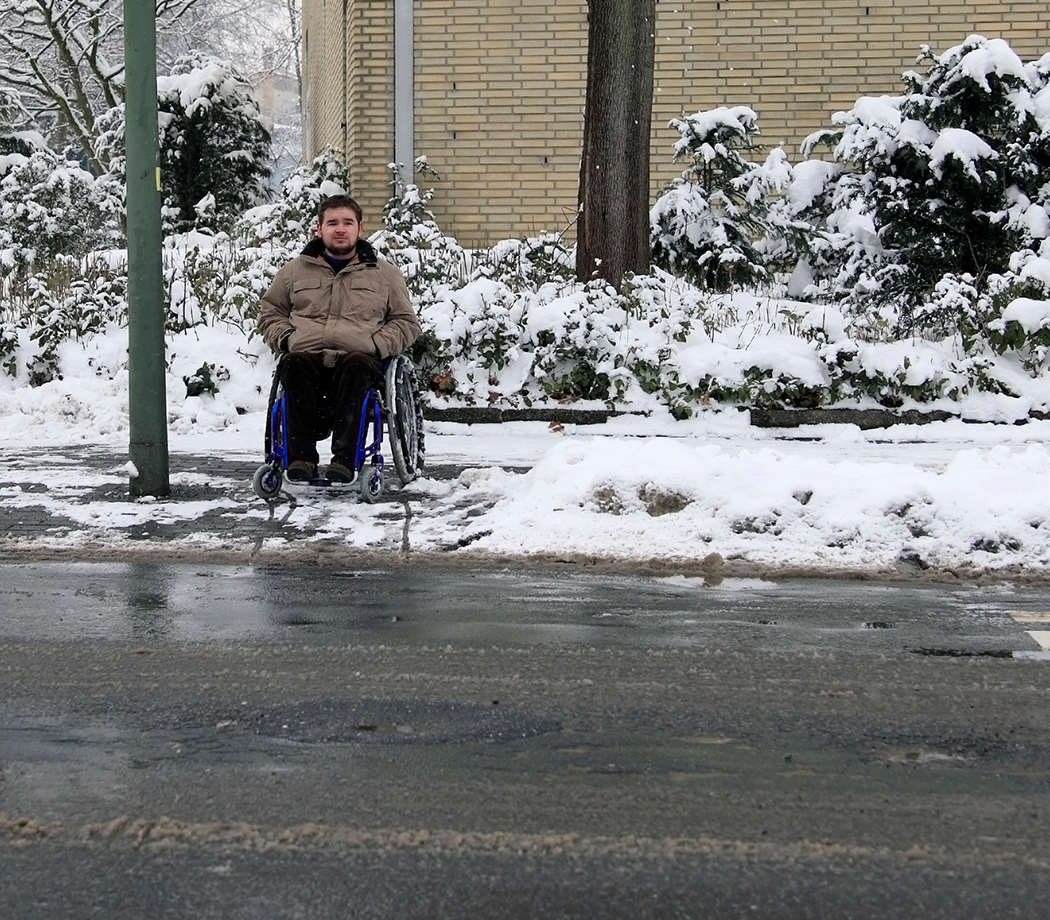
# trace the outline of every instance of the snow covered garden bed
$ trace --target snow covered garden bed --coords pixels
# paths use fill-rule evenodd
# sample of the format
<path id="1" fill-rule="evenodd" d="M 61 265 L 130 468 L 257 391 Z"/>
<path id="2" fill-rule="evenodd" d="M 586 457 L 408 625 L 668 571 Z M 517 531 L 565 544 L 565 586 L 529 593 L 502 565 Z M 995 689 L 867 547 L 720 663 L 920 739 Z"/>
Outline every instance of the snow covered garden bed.
<path id="1" fill-rule="evenodd" d="M 1050 56 L 1023 64 L 1004 42 L 974 36 L 932 61 L 927 75 L 907 74 L 903 95 L 862 100 L 813 137 L 806 159 L 794 164 L 780 147 L 751 162 L 758 143 L 758 115 L 743 105 L 675 119 L 674 157 L 687 165 L 680 179 L 658 199 L 651 214 L 654 268 L 617 286 L 576 280 L 572 242 L 555 232 L 468 252 L 438 228 L 429 207 L 435 192 L 410 185 L 391 198 L 372 243 L 408 277 L 425 333 L 412 349 L 431 406 L 512 409 L 565 405 L 663 413 L 682 420 L 713 408 L 800 409 L 839 407 L 945 411 L 972 420 L 1015 422 L 1050 410 Z M 85 362 L 102 385 L 126 374 L 126 260 L 114 224 L 114 176 L 99 180 L 44 149 L 0 156 L 0 393 L 49 386 Z M 273 360 L 253 331 L 258 299 L 278 268 L 308 240 L 318 199 L 348 184 L 338 156 L 332 151 L 284 179 L 279 195 L 220 230 L 213 203 L 200 202 L 197 227 L 166 236 L 164 257 L 169 373 L 187 407 L 227 402 L 215 422 L 260 406 Z M 241 364 L 252 368 L 253 387 L 234 392 Z M 809 155 L 822 143 L 829 149 L 823 158 Z"/>

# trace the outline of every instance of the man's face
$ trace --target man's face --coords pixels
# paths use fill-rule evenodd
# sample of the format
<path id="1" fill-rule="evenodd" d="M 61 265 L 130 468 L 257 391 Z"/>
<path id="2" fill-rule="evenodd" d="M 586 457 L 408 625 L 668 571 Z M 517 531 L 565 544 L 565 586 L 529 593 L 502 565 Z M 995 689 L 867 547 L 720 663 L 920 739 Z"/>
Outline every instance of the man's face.
<path id="1" fill-rule="evenodd" d="M 316 229 L 316 234 L 322 239 L 328 252 L 335 256 L 348 256 L 354 251 L 364 225 L 359 222 L 353 210 L 346 208 L 334 208 L 326 210 Z"/>

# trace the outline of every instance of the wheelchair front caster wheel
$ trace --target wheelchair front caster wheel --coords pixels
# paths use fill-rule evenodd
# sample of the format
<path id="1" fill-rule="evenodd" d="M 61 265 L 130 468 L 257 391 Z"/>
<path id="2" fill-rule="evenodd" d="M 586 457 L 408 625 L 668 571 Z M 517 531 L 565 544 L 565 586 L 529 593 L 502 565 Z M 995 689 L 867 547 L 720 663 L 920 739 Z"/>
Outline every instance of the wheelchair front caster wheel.
<path id="1" fill-rule="evenodd" d="M 373 463 L 370 468 L 363 467 L 359 472 L 359 479 L 362 498 L 367 502 L 371 503 L 375 501 L 383 491 L 383 469 L 381 465 Z"/>
<path id="2" fill-rule="evenodd" d="M 272 500 L 280 491 L 283 481 L 283 473 L 281 469 L 269 464 L 264 464 L 257 469 L 254 475 L 252 483 L 253 489 L 257 496 L 264 500 Z"/>

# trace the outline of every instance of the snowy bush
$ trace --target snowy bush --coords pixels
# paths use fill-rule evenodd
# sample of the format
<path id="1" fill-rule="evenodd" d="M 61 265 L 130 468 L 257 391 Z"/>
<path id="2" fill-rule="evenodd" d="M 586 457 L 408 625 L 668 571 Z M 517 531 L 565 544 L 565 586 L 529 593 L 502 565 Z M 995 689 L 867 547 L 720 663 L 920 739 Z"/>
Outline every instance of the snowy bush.
<path id="1" fill-rule="evenodd" d="M 163 272 L 165 299 L 167 310 L 166 327 L 173 332 L 183 331 L 194 326 L 222 321 L 245 329 L 252 325 L 258 300 L 285 259 L 283 250 L 280 258 L 273 258 L 272 250 L 237 247 L 224 238 L 217 239 L 206 234 L 191 234 L 171 236 L 166 240 L 163 256 Z"/>
<path id="2" fill-rule="evenodd" d="M 1029 291 L 1036 296 L 1013 296 L 1000 315 L 989 323 L 989 337 L 992 348 L 999 354 L 1014 352 L 1025 368 L 1034 375 L 1046 369 L 1050 355 L 1050 299 L 1040 286 Z M 1023 292 L 1014 287 L 1010 294 L 1018 295 Z"/>
<path id="3" fill-rule="evenodd" d="M 895 335 L 942 333 L 956 301 L 950 278 L 965 279 L 980 292 L 992 276 L 1008 272 L 1012 258 L 1021 250 L 1034 250 L 1047 235 L 1050 188 L 1044 178 L 1050 165 L 1050 93 L 1047 78 L 1050 56 L 1026 66 L 1002 40 L 974 36 L 938 57 L 925 52 L 932 65 L 924 78 L 912 72 L 905 75 L 906 93 L 902 96 L 861 99 L 851 111 L 834 116 L 837 128 L 812 135 L 806 145 L 829 144 L 841 169 L 824 173 L 822 187 L 791 215 L 811 222 L 813 240 L 806 246 L 807 269 L 826 283 L 827 294 L 846 303 L 874 329 L 884 325 Z"/>
<path id="4" fill-rule="evenodd" d="M 116 303 L 106 260 L 92 253 L 93 248 L 105 245 L 111 236 L 96 197 L 93 176 L 45 149 L 36 149 L 27 156 L 18 153 L 0 157 L 0 301 L 3 317 L 7 320 L 2 347 L 3 370 L 12 377 L 18 372 L 18 337 L 9 333 L 11 325 L 26 331 L 23 361 L 30 383 L 43 383 L 58 376 L 57 347 L 67 339 L 81 340 L 101 327 L 102 323 L 120 313 L 124 298 L 118 294 Z"/>
<path id="5" fill-rule="evenodd" d="M 862 100 L 842 121 L 841 150 L 864 151 L 869 160 L 808 160 L 791 167 L 779 150 L 758 166 L 742 159 L 756 130 L 753 112 L 743 107 L 680 120 L 680 149 L 693 165 L 653 212 L 665 267 L 625 278 L 621 290 L 575 281 L 573 248 L 557 233 L 497 242 L 492 248 L 468 252 L 440 229 L 430 207 L 435 191 L 396 181 L 372 245 L 404 271 L 424 332 L 411 349 L 430 404 L 491 405 L 511 408 L 568 402 L 649 410 L 658 405 L 680 420 L 709 407 L 800 408 L 840 405 L 897 408 L 956 405 L 976 393 L 1004 397 L 1018 414 L 1050 406 L 1050 397 L 1032 402 L 1024 377 L 1050 377 L 1050 221 L 1039 175 L 1047 150 L 1049 57 L 1021 68 L 1027 83 L 1014 92 L 1015 111 L 1030 110 L 1026 133 L 1015 131 L 1017 150 L 978 136 L 977 126 L 935 128 L 909 115 L 902 99 Z M 126 320 L 127 255 L 118 243 L 123 206 L 122 111 L 114 109 L 104 120 L 114 171 L 95 180 L 47 152 L 0 155 L 0 204 L 10 216 L 0 227 L 0 366 L 16 385 L 44 385 L 61 375 L 72 345 L 113 334 Z M 165 236 L 162 267 L 168 335 L 195 342 L 206 324 L 239 328 L 245 335 L 244 360 L 270 360 L 254 331 L 259 299 L 278 270 L 311 239 L 320 200 L 350 187 L 340 152 L 332 150 L 285 176 L 274 201 L 244 210 L 226 232 L 214 232 L 222 200 L 211 187 L 192 203 L 194 221 L 208 228 Z M 974 220 L 1006 239 L 1001 261 L 980 270 L 945 259 L 919 284 L 919 269 L 946 255 L 938 251 L 919 261 L 921 246 L 886 223 L 910 193 L 931 222 L 939 215 L 930 191 L 957 194 L 971 181 L 990 188 L 1004 161 L 1012 184 Z M 189 400 L 211 399 L 233 357 L 170 354 L 171 372 L 185 381 Z M 975 40 L 941 63 L 965 77 L 1002 71 L 1017 76 L 1001 46 Z M 926 179 L 921 196 L 915 178 L 889 181 L 895 155 Z M 784 294 L 771 273 L 793 258 L 798 260 Z M 938 92 L 953 99 L 951 81 L 942 74 Z M 112 377 L 124 369 L 105 363 L 95 372 Z"/>
<path id="6" fill-rule="evenodd" d="M 178 59 L 169 76 L 158 78 L 162 190 L 171 231 L 182 232 L 192 229 L 226 230 L 245 210 L 266 200 L 271 158 L 271 129 L 253 96 L 250 84 L 226 61 L 185 56 Z"/>
<path id="7" fill-rule="evenodd" d="M 18 298 L 10 300 L 13 322 L 6 323 L 0 355 L 4 355 L 3 369 L 10 377 L 18 376 L 20 358 L 30 385 L 39 385 L 60 376 L 59 349 L 67 341 L 84 342 L 96 335 L 103 334 L 109 324 L 126 322 L 126 271 L 114 272 L 105 255 L 94 254 L 83 258 L 60 255 L 54 256 L 46 272 L 18 275 Z M 25 336 L 12 335 L 11 329 L 24 329 Z M 5 286 L 0 282 L 0 295 Z"/>
<path id="8" fill-rule="evenodd" d="M 9 261 L 26 266 L 43 266 L 57 254 L 76 255 L 90 252 L 104 237 L 98 232 L 100 213 L 93 195 L 94 180 L 91 174 L 41 148 L 26 156 L 17 153 L 0 157 L 0 251 L 7 251 Z"/>
<path id="9" fill-rule="evenodd" d="M 350 184 L 349 174 L 344 162 L 342 152 L 335 148 L 327 148 L 311 162 L 287 173 L 283 179 L 276 201 L 247 210 L 235 224 L 232 233 L 244 244 L 250 247 L 271 246 L 287 250 L 290 255 L 296 253 L 313 237 L 319 204 L 324 198 L 339 194 L 346 194 Z"/>
<path id="10" fill-rule="evenodd" d="M 613 289 L 599 280 L 587 283 L 574 292 L 548 299 L 538 297 L 530 300 L 525 314 L 523 344 L 533 352 L 531 376 L 540 383 L 544 392 L 559 401 L 580 399 L 610 401 L 613 395 L 617 347 L 626 314 Z"/>
<path id="11" fill-rule="evenodd" d="M 787 186 L 790 174 L 783 151 L 777 147 L 762 165 L 750 164 L 738 151 L 753 151 L 758 130 L 756 113 L 745 105 L 732 108 L 723 107 L 670 121 L 670 125 L 682 135 L 675 145 L 674 162 L 688 160 L 690 165 L 659 199 L 650 214 L 652 258 L 655 265 L 686 278 L 708 290 L 723 291 L 764 279 L 767 275 L 754 241 L 765 234 L 768 195 Z"/>
<path id="12" fill-rule="evenodd" d="M 389 164 L 394 192 L 385 205 L 382 217 L 382 230 L 369 237 L 378 254 L 399 267 L 413 295 L 420 304 L 425 304 L 462 285 L 466 274 L 466 254 L 455 239 L 445 236 L 438 227 L 429 206 L 434 194 L 433 189 L 421 190 L 416 184 L 400 182 L 396 164 Z M 433 173 L 423 156 L 415 161 L 415 173 Z"/>
<path id="13" fill-rule="evenodd" d="M 497 278 L 513 290 L 518 292 L 537 289 L 546 284 L 569 285 L 575 282 L 575 259 L 574 250 L 566 245 L 559 234 L 548 232 L 537 237 L 503 241 L 486 251 L 473 253 L 470 277 L 474 279 L 483 278 Z"/>
<path id="14" fill-rule="evenodd" d="M 630 372 L 634 384 L 644 393 L 658 397 L 678 419 L 689 417 L 693 411 L 689 403 L 696 401 L 696 395 L 685 379 L 678 355 L 678 349 L 689 340 L 694 331 L 701 327 L 708 335 L 713 334 L 717 320 L 711 321 L 709 305 L 697 289 L 678 281 L 668 274 L 656 269 L 652 275 L 628 277 L 622 286 L 623 304 L 625 312 L 624 330 L 614 363 Z M 626 387 L 619 377 L 617 389 L 620 396 L 625 395 Z"/>

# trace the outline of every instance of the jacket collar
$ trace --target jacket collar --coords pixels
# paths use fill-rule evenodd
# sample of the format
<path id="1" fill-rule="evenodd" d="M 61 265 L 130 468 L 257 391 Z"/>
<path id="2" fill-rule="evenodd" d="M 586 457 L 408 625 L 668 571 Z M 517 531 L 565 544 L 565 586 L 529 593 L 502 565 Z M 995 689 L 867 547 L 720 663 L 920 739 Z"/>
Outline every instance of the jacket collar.
<path id="1" fill-rule="evenodd" d="M 359 239 L 356 248 L 359 261 L 370 266 L 377 264 L 378 258 L 373 246 L 366 239 Z M 314 237 L 302 250 L 302 255 L 316 258 L 320 258 L 324 250 L 324 243 L 320 238 Z"/>

